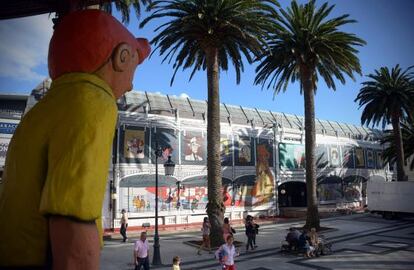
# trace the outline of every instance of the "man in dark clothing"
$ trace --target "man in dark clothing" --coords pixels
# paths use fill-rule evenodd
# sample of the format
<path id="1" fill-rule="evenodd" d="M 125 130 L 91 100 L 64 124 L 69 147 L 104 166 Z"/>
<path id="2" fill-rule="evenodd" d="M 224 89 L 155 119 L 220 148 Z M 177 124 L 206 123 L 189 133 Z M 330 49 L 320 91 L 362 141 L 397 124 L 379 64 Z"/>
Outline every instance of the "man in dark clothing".
<path id="1" fill-rule="evenodd" d="M 292 249 L 296 249 L 298 248 L 298 244 L 300 235 L 299 231 L 294 228 L 291 228 L 290 227 L 289 232 L 286 237 L 286 241 L 289 243 L 289 248 Z"/>

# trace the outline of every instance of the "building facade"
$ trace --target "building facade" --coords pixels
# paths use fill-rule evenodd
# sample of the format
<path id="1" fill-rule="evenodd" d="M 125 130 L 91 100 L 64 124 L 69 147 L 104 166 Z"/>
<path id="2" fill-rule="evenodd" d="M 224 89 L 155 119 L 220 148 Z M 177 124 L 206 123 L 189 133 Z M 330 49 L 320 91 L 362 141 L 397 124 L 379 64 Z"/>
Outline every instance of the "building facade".
<path id="1" fill-rule="evenodd" d="M 207 202 L 207 102 L 203 101 L 145 92 L 128 92 L 118 103 L 119 112 L 103 208 L 104 229 L 119 228 L 122 208 L 129 212 L 129 226 L 141 226 L 145 223 L 155 225 L 155 145 L 161 146 L 162 154 L 158 159 L 159 169 L 159 225 L 170 225 L 202 222 Z M 223 196 L 227 216 L 233 219 L 241 219 L 247 214 L 266 216 L 274 216 L 287 207 L 306 207 L 304 119 L 300 116 L 225 104 L 221 104 L 221 153 Z M 383 146 L 378 143 L 380 132 L 363 127 L 316 119 L 317 191 L 320 205 L 364 205 L 366 201 L 366 184 L 367 180 L 380 181 L 390 181 L 393 175 L 382 161 Z M 24 111 L 28 111 L 47 91 L 51 81 L 45 80 L 29 96 L 17 97 L 5 94 L 1 101 L 0 135 L 1 151 L 0 162 L 3 167 L 8 143 Z M 176 165 L 174 176 L 165 176 L 163 166 L 169 156 Z"/>
<path id="2" fill-rule="evenodd" d="M 207 121 L 207 102 L 146 92 L 129 92 L 118 103 L 120 111 L 113 151 L 113 156 L 104 209 L 104 228 L 119 228 L 120 212 L 124 208 L 129 214 L 131 226 L 140 226 L 144 223 L 154 224 L 155 188 L 155 145 L 162 147 L 162 156 L 158 159 L 159 167 L 159 224 L 166 225 L 200 222 L 205 215 L 205 209 L 207 202 Z M 226 209 L 226 215 L 233 219 L 240 219 L 247 214 L 270 216 L 276 215 L 285 207 L 306 207 L 304 127 L 304 117 L 225 104 L 221 104 L 221 151 L 223 198 Z M 366 181 L 371 180 L 387 181 L 392 179 L 392 174 L 382 161 L 383 146 L 378 143 L 380 132 L 363 127 L 316 119 L 318 194 L 320 204 L 349 204 L 360 205 L 366 203 Z M 174 176 L 165 176 L 162 167 L 170 155 L 176 167 Z"/>

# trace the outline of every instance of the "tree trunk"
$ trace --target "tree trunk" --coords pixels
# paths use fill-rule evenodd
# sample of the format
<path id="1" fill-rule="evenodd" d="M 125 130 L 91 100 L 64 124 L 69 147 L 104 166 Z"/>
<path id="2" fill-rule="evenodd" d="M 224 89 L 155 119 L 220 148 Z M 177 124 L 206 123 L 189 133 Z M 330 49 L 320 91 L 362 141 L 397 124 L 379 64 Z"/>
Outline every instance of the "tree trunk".
<path id="1" fill-rule="evenodd" d="M 221 172 L 220 149 L 220 110 L 219 87 L 219 76 L 218 53 L 218 49 L 208 49 L 206 53 L 207 74 L 208 88 L 208 100 L 207 123 L 207 150 L 208 154 L 207 158 L 208 194 L 207 214 L 208 214 L 211 225 L 211 230 L 210 237 L 212 246 L 218 246 L 224 242 L 223 237 L 223 232 L 222 228 L 224 216 L 225 207 L 223 203 L 222 192 L 222 179 Z"/>
<path id="2" fill-rule="evenodd" d="M 306 173 L 307 202 L 307 215 L 305 228 L 314 228 L 319 229 L 320 225 L 318 210 L 318 204 L 316 190 L 316 173 L 315 150 L 315 143 L 316 139 L 315 134 L 315 125 L 314 84 L 312 80 L 312 76 L 313 72 L 307 67 L 301 67 L 301 81 L 303 89 L 304 97 L 305 121 L 305 141 Z"/>
<path id="3" fill-rule="evenodd" d="M 396 148 L 396 157 L 397 169 L 397 181 L 405 181 L 407 180 L 404 169 L 404 154 L 402 138 L 402 134 L 400 124 L 400 120 L 399 113 L 394 113 L 392 116 L 392 123 L 394 136 L 394 140 Z"/>

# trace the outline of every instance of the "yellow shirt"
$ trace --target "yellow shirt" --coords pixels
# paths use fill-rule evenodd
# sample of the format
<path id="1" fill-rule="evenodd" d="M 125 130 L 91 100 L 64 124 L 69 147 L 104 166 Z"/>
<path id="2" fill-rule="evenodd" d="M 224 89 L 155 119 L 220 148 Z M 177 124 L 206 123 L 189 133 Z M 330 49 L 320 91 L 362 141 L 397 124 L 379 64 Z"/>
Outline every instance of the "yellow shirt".
<path id="1" fill-rule="evenodd" d="M 0 266 L 37 266 L 46 264 L 49 250 L 48 245 L 48 234 L 47 215 L 62 215 L 85 221 L 96 221 L 101 233 L 100 219 L 104 193 L 107 180 L 109 159 L 117 113 L 116 101 L 110 88 L 104 81 L 92 74 L 72 73 L 60 77 L 53 82 L 50 91 L 22 119 L 9 145 L 3 177 L 3 183 L 0 187 Z"/>

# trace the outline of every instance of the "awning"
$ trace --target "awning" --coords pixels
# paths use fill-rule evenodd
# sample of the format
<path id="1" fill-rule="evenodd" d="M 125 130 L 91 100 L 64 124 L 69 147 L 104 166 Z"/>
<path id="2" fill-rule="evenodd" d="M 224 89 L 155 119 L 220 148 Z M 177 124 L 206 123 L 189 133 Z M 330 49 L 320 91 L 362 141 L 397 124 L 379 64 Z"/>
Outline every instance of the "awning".
<path id="1" fill-rule="evenodd" d="M 155 175 L 151 174 L 141 174 L 139 175 L 134 175 L 128 176 L 122 179 L 121 180 L 119 184 L 120 187 L 154 187 L 155 185 Z M 177 180 L 175 177 L 171 176 L 159 175 L 158 178 L 158 183 L 159 187 L 171 187 L 176 185 Z"/>
<path id="2" fill-rule="evenodd" d="M 181 184 L 187 187 L 196 187 L 207 186 L 207 175 L 203 175 L 201 176 L 197 176 L 185 179 L 185 180 L 181 182 Z M 232 183 L 232 182 L 230 179 L 226 178 L 222 178 L 222 185 L 228 185 Z"/>

